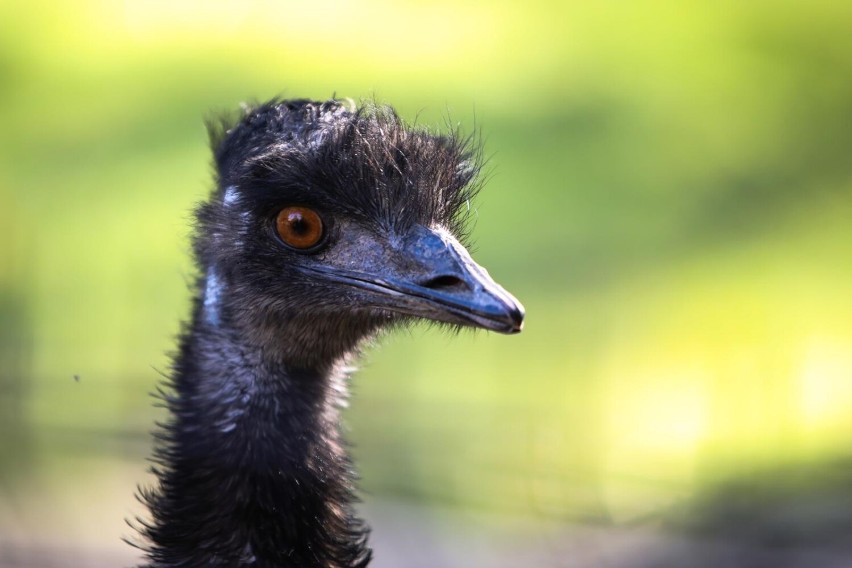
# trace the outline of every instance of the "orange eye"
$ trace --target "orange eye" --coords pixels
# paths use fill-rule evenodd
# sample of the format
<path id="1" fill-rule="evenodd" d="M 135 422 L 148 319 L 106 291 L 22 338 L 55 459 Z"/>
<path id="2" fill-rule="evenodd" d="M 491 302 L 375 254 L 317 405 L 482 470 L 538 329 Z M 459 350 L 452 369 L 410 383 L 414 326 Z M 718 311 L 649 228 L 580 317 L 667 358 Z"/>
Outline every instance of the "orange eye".
<path id="1" fill-rule="evenodd" d="M 296 249 L 306 250 L 316 246 L 324 237 L 324 228 L 322 220 L 318 213 L 312 209 L 300 206 L 291 206 L 283 208 L 278 214 L 276 220 L 276 229 L 281 239 L 288 245 Z"/>

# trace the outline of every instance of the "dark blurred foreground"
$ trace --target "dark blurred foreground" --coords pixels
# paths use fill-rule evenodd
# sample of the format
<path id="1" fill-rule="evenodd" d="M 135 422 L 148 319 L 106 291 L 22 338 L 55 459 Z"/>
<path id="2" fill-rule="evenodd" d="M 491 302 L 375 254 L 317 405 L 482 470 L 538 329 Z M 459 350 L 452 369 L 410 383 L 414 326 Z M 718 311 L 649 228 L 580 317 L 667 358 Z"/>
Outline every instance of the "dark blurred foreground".
<path id="1" fill-rule="evenodd" d="M 534 522 L 516 520 L 497 522 L 493 517 L 464 515 L 457 511 L 432 509 L 396 502 L 371 503 L 363 509 L 373 528 L 374 568 L 530 568 L 847 568 L 852 566 L 852 466 L 849 461 L 819 467 L 782 469 L 730 482 L 652 518 L 621 525 L 602 519 L 581 523 Z M 51 541 L 50 535 L 6 535 L 0 536 L 0 568 L 88 566 L 92 568 L 132 565 L 139 561 L 138 551 L 120 542 L 103 543 L 103 548 L 86 548 Z"/>

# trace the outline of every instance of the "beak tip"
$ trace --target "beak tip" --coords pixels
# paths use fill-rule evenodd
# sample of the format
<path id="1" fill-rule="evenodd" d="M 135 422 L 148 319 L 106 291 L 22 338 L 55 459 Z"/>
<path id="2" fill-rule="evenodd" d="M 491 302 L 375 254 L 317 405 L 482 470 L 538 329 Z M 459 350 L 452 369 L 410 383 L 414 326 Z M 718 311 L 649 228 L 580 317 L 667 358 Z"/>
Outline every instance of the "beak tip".
<path id="1" fill-rule="evenodd" d="M 506 333 L 512 335 L 520 333 L 523 330 L 525 317 L 525 311 L 523 307 L 520 303 L 516 303 L 511 310 L 508 311 L 509 318 L 511 327 L 507 331 Z"/>

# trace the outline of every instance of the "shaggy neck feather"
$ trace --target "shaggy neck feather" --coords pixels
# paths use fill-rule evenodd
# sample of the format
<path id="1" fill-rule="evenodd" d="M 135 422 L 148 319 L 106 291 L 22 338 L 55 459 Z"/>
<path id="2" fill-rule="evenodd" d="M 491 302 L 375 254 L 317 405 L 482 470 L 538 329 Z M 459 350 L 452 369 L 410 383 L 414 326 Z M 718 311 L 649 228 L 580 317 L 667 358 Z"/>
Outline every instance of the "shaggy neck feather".
<path id="1" fill-rule="evenodd" d="M 206 297 L 197 303 L 192 324 L 184 335 L 174 364 L 173 393 L 166 398 L 174 420 L 165 427 L 157 453 L 159 488 L 143 495 L 154 516 L 144 531 L 152 544 L 148 551 L 152 567 L 177 566 L 228 566 L 326 568 L 347 568 L 366 565 L 370 553 L 366 545 L 366 529 L 354 514 L 350 464 L 339 431 L 339 409 L 346 395 L 344 373 L 334 370 L 342 366 L 346 353 L 313 368 L 291 365 L 274 355 L 275 349 L 248 340 L 222 311 L 220 282 L 208 282 Z M 288 329 L 279 330 L 281 341 L 286 341 Z M 290 330 L 295 338 L 300 331 Z"/>

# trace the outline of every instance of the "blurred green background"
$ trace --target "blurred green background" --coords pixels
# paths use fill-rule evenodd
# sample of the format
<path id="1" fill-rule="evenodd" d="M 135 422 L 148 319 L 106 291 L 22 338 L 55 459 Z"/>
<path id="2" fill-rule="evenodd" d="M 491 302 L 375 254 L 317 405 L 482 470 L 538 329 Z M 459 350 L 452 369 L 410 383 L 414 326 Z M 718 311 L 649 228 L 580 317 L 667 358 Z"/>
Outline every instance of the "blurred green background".
<path id="1" fill-rule="evenodd" d="M 528 523 L 538 535 L 592 522 L 620 526 L 665 514 L 730 480 L 772 474 L 783 467 L 821 467 L 851 454 L 852 423 L 852 4 L 841 2 L 527 1 L 200 2 L 63 0 L 0 3 L 0 544 L 7 565 L 25 561 L 39 547 L 98 561 L 132 562 L 135 552 L 118 540 L 133 533 L 122 520 L 143 512 L 133 496 L 136 483 L 148 483 L 149 430 L 162 415 L 148 395 L 168 368 L 167 354 L 188 308 L 190 210 L 211 188 L 210 158 L 202 119 L 211 111 L 273 96 L 378 98 L 420 124 L 481 129 L 492 176 L 476 205 L 475 257 L 528 308 L 526 330 L 515 337 L 418 329 L 387 338 L 364 360 L 347 417 L 367 503 L 402 503 L 416 516 L 435 507 L 485 526 Z"/>

